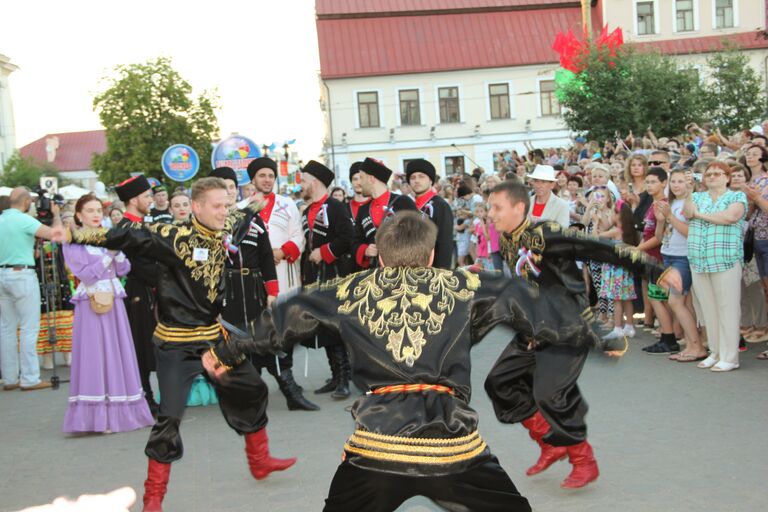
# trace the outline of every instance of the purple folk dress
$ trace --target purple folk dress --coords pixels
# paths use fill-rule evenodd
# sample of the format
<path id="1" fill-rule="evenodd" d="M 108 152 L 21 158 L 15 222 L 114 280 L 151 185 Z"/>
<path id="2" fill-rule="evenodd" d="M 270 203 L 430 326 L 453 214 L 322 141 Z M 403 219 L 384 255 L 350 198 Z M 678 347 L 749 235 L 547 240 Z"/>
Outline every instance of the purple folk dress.
<path id="1" fill-rule="evenodd" d="M 63 250 L 66 264 L 77 278 L 81 281 L 71 301 L 75 306 L 72 342 L 73 346 L 69 403 L 64 419 L 62 431 L 69 433 L 110 431 L 117 432 L 133 430 L 153 425 L 154 421 L 144 396 L 140 380 L 135 351 L 124 302 L 125 292 L 117 277 L 125 275 L 130 271 L 130 263 L 123 253 L 115 253 L 102 248 L 65 243 Z M 90 306 L 88 293 L 95 291 L 115 291 L 114 307 L 108 312 L 103 314 L 95 313 Z"/>

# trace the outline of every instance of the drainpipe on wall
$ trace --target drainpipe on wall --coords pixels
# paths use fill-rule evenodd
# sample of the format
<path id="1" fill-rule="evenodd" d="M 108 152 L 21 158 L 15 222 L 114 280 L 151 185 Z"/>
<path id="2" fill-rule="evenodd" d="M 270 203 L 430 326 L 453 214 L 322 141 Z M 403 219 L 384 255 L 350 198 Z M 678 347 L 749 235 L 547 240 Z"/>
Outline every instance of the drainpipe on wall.
<path id="1" fill-rule="evenodd" d="M 322 80 L 322 83 L 326 91 L 327 97 L 327 107 L 329 123 L 329 130 L 331 154 L 331 167 L 336 174 L 335 159 L 335 147 L 333 135 L 332 116 L 332 104 L 330 91 L 325 80 Z"/>

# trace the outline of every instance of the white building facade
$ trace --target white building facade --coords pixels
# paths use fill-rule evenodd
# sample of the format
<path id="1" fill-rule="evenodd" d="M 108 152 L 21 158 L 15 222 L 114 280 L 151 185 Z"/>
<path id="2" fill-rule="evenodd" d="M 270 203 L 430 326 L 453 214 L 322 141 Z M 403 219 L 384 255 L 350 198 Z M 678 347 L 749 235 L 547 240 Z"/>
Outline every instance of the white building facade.
<path id="1" fill-rule="evenodd" d="M 504 152 L 526 153 L 526 142 L 541 149 L 571 145 L 571 134 L 563 121 L 555 92 L 554 73 L 559 67 L 558 55 L 551 47 L 557 32 L 582 33 L 582 14 L 580 1 L 480 0 L 469 2 L 434 0 L 427 9 L 416 2 L 410 8 L 391 0 L 375 3 L 316 0 L 320 60 L 321 104 L 326 120 L 325 159 L 343 182 L 347 177 L 350 164 L 369 156 L 379 159 L 395 171 L 403 171 L 408 160 L 421 157 L 432 161 L 441 176 L 479 166 L 488 171 L 500 168 Z M 607 24 L 610 30 L 621 27 L 626 41 L 648 46 L 678 58 L 681 68 L 695 69 L 704 80 L 707 73 L 705 62 L 710 53 L 729 43 L 746 51 L 754 68 L 768 78 L 768 40 L 758 35 L 766 28 L 766 2 L 762 0 L 595 0 L 591 2 L 592 25 L 596 30 Z"/>
<path id="2" fill-rule="evenodd" d="M 17 65 L 12 64 L 7 56 L 0 54 L 0 173 L 16 147 L 15 125 L 11 97 L 9 78 L 10 74 L 18 69 Z"/>

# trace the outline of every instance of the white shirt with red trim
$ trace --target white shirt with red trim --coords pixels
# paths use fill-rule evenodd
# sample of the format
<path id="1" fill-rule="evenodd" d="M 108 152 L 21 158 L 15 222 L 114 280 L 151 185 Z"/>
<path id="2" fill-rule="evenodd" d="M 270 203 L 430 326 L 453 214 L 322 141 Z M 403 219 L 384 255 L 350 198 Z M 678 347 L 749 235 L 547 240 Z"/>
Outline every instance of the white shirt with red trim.
<path id="1" fill-rule="evenodd" d="M 273 249 L 281 248 L 287 257 L 276 266 L 280 294 L 301 287 L 300 265 L 299 260 L 305 244 L 301 215 L 293 200 L 273 193 L 267 199 L 271 208 L 265 208 L 262 217 L 268 229 L 270 242 Z"/>

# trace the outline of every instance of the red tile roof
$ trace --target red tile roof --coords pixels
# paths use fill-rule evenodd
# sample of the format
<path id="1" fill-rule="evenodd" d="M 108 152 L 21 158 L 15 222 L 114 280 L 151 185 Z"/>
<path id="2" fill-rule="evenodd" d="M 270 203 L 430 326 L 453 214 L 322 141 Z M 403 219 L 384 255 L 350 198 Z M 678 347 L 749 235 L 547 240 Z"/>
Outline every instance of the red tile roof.
<path id="1" fill-rule="evenodd" d="M 59 172 L 92 170 L 91 161 L 93 155 L 106 152 L 106 143 L 105 130 L 93 130 L 95 131 L 74 132 L 49 134 L 19 149 L 22 157 L 29 157 L 40 163 L 47 163 L 46 140 L 53 137 L 58 137 L 59 145 L 52 164 Z"/>
<path id="2" fill-rule="evenodd" d="M 400 15 L 434 11 L 451 11 L 484 10 L 522 9 L 556 7 L 562 5 L 579 6 L 579 0 L 415 0 L 316 0 L 316 13 L 319 18 L 338 16 L 362 15 L 369 16 L 383 16 Z"/>
<path id="3" fill-rule="evenodd" d="M 577 34 L 581 26 L 581 14 L 578 2 L 572 3 L 577 6 L 527 10 L 405 16 L 317 19 L 317 25 L 322 79 L 416 73 L 516 66 L 558 62 L 558 54 L 551 48 L 556 32 L 573 29 Z M 600 9 L 592 8 L 593 26 L 602 26 Z M 433 1 L 437 3 L 473 3 L 472 0 Z M 401 4 L 400 0 L 388 0 L 386 4 Z M 478 0 L 477 3 L 491 4 L 491 0 Z M 318 8 L 326 2 L 318 0 Z M 380 2 L 376 2 L 377 9 L 382 9 Z M 340 4 L 348 3 L 341 0 L 335 0 Z"/>
<path id="4" fill-rule="evenodd" d="M 720 50 L 724 48 L 724 42 L 744 50 L 768 48 L 768 40 L 762 36 L 762 31 L 755 31 L 753 32 L 747 32 L 704 37 L 682 38 L 650 42 L 636 43 L 640 48 L 653 48 L 664 54 L 671 54 L 675 55 L 688 54 L 706 53 Z"/>

